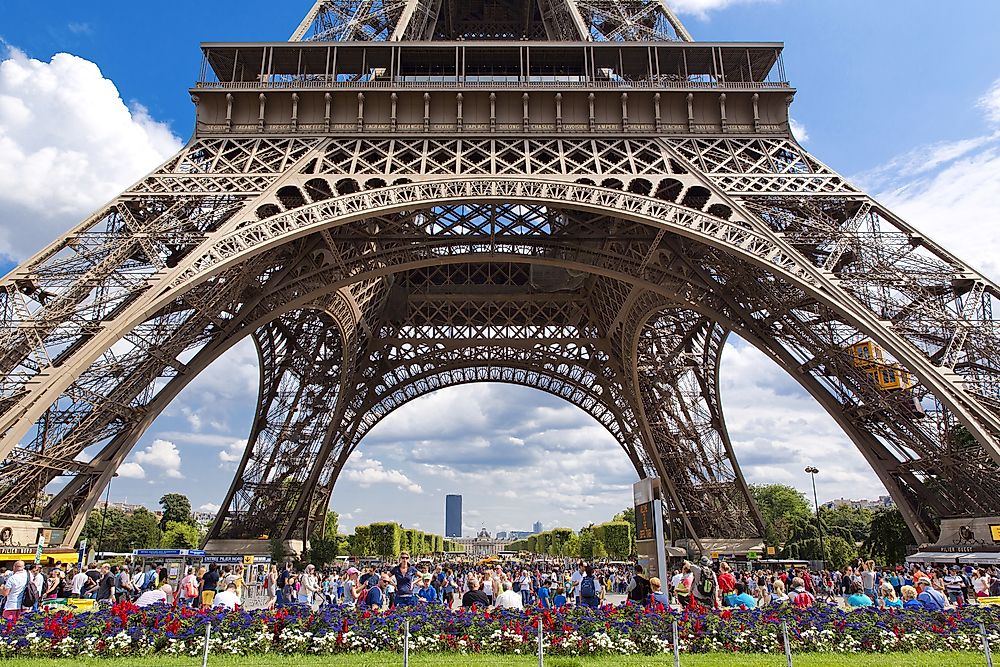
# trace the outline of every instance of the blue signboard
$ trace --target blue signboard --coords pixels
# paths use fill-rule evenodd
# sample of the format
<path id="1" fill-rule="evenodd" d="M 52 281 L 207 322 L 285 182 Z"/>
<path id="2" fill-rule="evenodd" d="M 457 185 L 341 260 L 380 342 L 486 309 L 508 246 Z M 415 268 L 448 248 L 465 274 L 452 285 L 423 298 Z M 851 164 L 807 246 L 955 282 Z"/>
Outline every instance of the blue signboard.
<path id="1" fill-rule="evenodd" d="M 186 549 L 140 549 L 133 551 L 133 555 L 142 556 L 190 556 L 197 557 L 206 555 L 204 550 Z"/>

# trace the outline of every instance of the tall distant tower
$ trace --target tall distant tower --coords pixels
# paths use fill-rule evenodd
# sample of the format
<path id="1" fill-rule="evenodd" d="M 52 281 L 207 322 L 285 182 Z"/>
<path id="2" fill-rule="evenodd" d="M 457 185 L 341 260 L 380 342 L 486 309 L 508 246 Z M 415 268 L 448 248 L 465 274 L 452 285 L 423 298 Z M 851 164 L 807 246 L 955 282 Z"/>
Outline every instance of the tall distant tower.
<path id="1" fill-rule="evenodd" d="M 532 532 L 535 534 L 541 533 L 543 528 L 543 524 L 539 521 L 537 521 L 533 524 L 533 528 Z"/>
<path id="2" fill-rule="evenodd" d="M 449 538 L 462 536 L 462 495 L 448 494 L 446 498 L 445 537 Z"/>

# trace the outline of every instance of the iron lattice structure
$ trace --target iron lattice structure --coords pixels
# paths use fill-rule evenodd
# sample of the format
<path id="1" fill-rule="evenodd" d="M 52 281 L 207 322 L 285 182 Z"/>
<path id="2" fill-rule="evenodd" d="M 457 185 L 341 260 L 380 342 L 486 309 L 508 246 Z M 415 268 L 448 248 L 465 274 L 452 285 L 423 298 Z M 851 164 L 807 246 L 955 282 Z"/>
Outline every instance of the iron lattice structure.
<path id="1" fill-rule="evenodd" d="M 186 384 L 238 341 L 252 336 L 261 357 L 260 397 L 246 450 L 209 538 L 215 544 L 267 535 L 301 539 L 322 522 L 337 475 L 367 432 L 394 409 L 441 387 L 484 381 L 522 384 L 562 397 L 589 413 L 614 435 L 640 475 L 663 478 L 673 533 L 692 539 L 760 535 L 761 522 L 733 452 L 719 400 L 719 358 L 728 333 L 737 333 L 790 373 L 842 426 L 888 489 L 917 539 L 931 541 L 935 517 L 1000 514 L 1000 337 L 993 309 L 1000 292 L 994 283 L 892 214 L 800 147 L 789 132 L 787 109 L 795 92 L 784 79 L 780 44 L 696 43 L 663 3 L 640 0 L 548 0 L 482 3 L 475 0 L 345 0 L 317 3 L 288 43 L 205 43 L 203 72 L 191 92 L 197 115 L 196 134 L 179 154 L 3 279 L 0 300 L 0 512 L 40 517 L 76 536 L 107 482 L 145 430 Z M 886 354 L 886 368 L 905 369 L 914 386 L 890 391 L 847 348 L 870 339 Z M 39 491 L 61 479 L 55 499 L 40 507 Z"/>

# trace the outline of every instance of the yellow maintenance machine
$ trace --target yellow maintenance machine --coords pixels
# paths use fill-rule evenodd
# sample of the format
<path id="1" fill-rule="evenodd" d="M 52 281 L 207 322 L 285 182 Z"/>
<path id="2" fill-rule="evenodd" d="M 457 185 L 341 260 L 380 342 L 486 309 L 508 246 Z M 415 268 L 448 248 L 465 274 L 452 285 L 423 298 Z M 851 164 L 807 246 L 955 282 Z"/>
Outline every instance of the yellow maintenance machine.
<path id="1" fill-rule="evenodd" d="M 869 340 L 849 345 L 847 349 L 852 358 L 853 365 L 868 374 L 879 388 L 886 391 L 902 390 L 912 388 L 915 383 L 913 376 L 898 364 L 886 360 L 884 352 L 881 347 Z"/>

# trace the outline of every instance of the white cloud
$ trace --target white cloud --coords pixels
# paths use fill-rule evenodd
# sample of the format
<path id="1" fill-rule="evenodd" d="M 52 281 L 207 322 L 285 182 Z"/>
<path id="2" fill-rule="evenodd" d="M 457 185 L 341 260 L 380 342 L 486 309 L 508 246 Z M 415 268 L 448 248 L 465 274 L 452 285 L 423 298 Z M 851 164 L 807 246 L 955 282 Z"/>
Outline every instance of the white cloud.
<path id="1" fill-rule="evenodd" d="M 125 462 L 120 465 L 116 471 L 118 475 L 123 478 L 138 479 L 145 479 L 145 471 L 142 466 L 134 462 Z"/>
<path id="2" fill-rule="evenodd" d="M 214 514 L 219 512 L 222 507 L 218 504 L 209 502 L 202 505 L 198 508 L 201 511 Z"/>
<path id="3" fill-rule="evenodd" d="M 776 0 L 669 0 L 667 4 L 675 11 L 679 13 L 695 15 L 700 18 L 705 18 L 709 12 L 724 9 L 731 6 L 739 4 L 747 4 L 757 2 L 772 2 Z"/>
<path id="4" fill-rule="evenodd" d="M 809 135 L 806 127 L 794 118 L 790 118 L 789 121 L 792 133 L 796 139 L 800 144 L 806 144 L 809 140 Z"/>
<path id="5" fill-rule="evenodd" d="M 976 104 L 983 111 L 986 122 L 995 126 L 992 132 L 973 137 L 921 146 L 857 177 L 859 183 L 890 209 L 975 268 L 984 271 L 995 279 L 1000 275 L 1000 146 L 1000 78 Z"/>
<path id="6" fill-rule="evenodd" d="M 837 497 L 870 498 L 885 494 L 884 488 L 860 453 L 829 414 L 785 371 L 755 348 L 738 339 L 731 339 L 722 356 L 720 393 L 735 453 L 748 482 L 760 484 L 783 483 L 808 491 L 809 480 L 802 470 L 807 465 L 814 465 L 822 471 L 816 480 L 820 501 Z"/>
<path id="7" fill-rule="evenodd" d="M 343 475 L 345 479 L 355 482 L 364 489 L 376 484 L 387 484 L 412 493 L 423 494 L 423 488 L 400 470 L 386 469 L 380 461 L 366 456 L 359 452 L 353 455 L 346 466 Z"/>
<path id="8" fill-rule="evenodd" d="M 991 88 L 979 99 L 978 106 L 983 109 L 988 120 L 995 124 L 1000 125 L 1000 77 L 993 84 Z"/>
<path id="9" fill-rule="evenodd" d="M 155 121 L 141 105 L 126 106 L 113 82 L 105 78 L 95 63 L 67 53 L 55 54 L 48 63 L 32 59 L 16 49 L 9 49 L 6 59 L 0 61 L 0 181 L 0 205 L 5 211 L 0 227 L 0 254 L 18 260 L 35 252 L 178 150 L 182 142 L 163 124 Z"/>
<path id="10" fill-rule="evenodd" d="M 180 470 L 181 462 L 180 452 L 173 443 L 162 439 L 156 439 L 149 446 L 135 454 L 135 459 L 137 463 L 160 469 L 165 477 L 178 478 L 182 477 Z"/>

